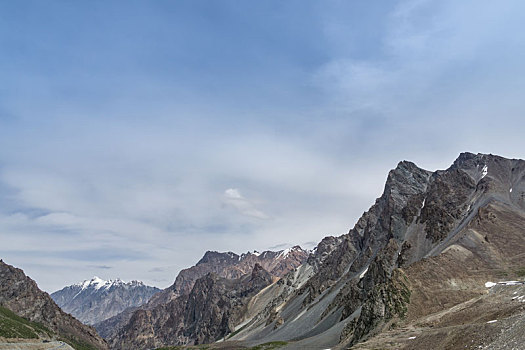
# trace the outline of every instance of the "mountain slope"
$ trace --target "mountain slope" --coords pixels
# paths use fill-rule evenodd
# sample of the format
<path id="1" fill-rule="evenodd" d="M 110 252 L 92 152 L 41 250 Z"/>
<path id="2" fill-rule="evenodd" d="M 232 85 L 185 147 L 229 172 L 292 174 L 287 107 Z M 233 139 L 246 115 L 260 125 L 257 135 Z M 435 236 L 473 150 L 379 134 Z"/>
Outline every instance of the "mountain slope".
<path id="1" fill-rule="evenodd" d="M 133 313 L 129 323 L 121 329 L 111 341 L 113 348 L 124 349 L 139 349 L 170 345 L 193 344 L 209 343 L 221 338 L 231 332 L 233 325 L 243 311 L 248 300 L 262 289 L 272 283 L 272 276 L 257 263 L 251 273 L 237 279 L 226 279 L 210 273 L 196 281 L 190 293 L 175 299 L 166 304 L 161 304 L 149 310 L 139 310 Z"/>
<path id="2" fill-rule="evenodd" d="M 0 260 L 0 306 L 7 309 L 28 320 L 42 325 L 60 336 L 76 348 L 93 349 L 108 349 L 107 345 L 103 339 L 99 337 L 95 330 L 91 327 L 84 325 L 70 315 L 62 311 L 54 302 L 48 294 L 40 290 L 34 281 L 25 275 L 23 271 L 5 263 Z"/>
<path id="3" fill-rule="evenodd" d="M 51 294 L 52 298 L 62 310 L 71 314 L 85 324 L 94 324 L 116 315 L 129 307 L 136 307 L 145 303 L 156 293 L 161 289 L 144 285 L 142 282 L 136 281 L 125 283 L 119 279 L 115 280 L 105 281 L 95 276 L 93 279 L 84 281 L 80 283 L 66 287 Z"/>
<path id="4" fill-rule="evenodd" d="M 303 263 L 308 256 L 308 252 L 302 249 L 298 245 L 288 249 L 276 252 L 272 251 L 266 251 L 259 253 L 256 251 L 238 255 L 232 252 L 223 253 L 214 251 L 207 251 L 204 255 L 202 259 L 198 261 L 196 265 L 180 271 L 175 280 L 174 284 L 163 291 L 154 296 L 148 304 L 155 305 L 168 302 L 180 296 L 189 294 L 196 280 L 210 273 L 214 273 L 221 277 L 231 279 L 237 279 L 244 275 L 249 274 L 256 264 L 260 265 L 267 271 L 277 277 L 281 277 L 288 272 Z"/>
<path id="5" fill-rule="evenodd" d="M 375 349 L 381 344 L 394 344 L 395 348 L 404 349 L 432 348 L 439 349 L 473 348 L 478 349 L 519 349 L 525 340 L 525 335 L 522 331 L 525 324 L 525 285 L 521 283 L 502 283 L 494 285 L 488 281 L 523 280 L 525 261 L 524 255 L 525 247 L 525 218 L 523 214 L 498 201 L 493 201 L 480 209 L 465 228 L 454 237 L 454 241 L 441 253 L 408 266 L 405 271 L 411 294 L 405 319 L 398 321 L 396 327 L 374 337 L 356 347 L 358 349 Z"/>
<path id="6" fill-rule="evenodd" d="M 158 306 L 165 305 L 182 296 L 190 294 L 197 280 L 211 273 L 225 279 L 237 279 L 251 273 L 255 266 L 259 265 L 274 276 L 279 277 L 299 266 L 307 259 L 309 253 L 298 246 L 275 252 L 271 251 L 257 252 L 250 252 L 239 255 L 232 252 L 222 253 L 208 250 L 196 265 L 179 272 L 173 285 L 154 295 L 146 304 L 141 306 L 141 310 L 151 310 Z M 102 322 L 95 324 L 96 329 L 106 340 L 115 337 L 119 329 L 125 326 L 130 320 L 137 308 L 129 308 L 121 313 Z"/>
<path id="7" fill-rule="evenodd" d="M 289 274 L 264 293 L 273 295 L 267 305 L 249 319 L 243 329 L 232 338 L 254 344 L 275 340 L 292 340 L 296 342 L 288 347 L 315 347 L 351 346 L 379 332 L 384 328 L 410 315 L 415 319 L 424 315 L 414 311 L 417 305 L 426 312 L 440 310 L 463 302 L 485 291 L 484 282 L 489 278 L 496 279 L 504 274 L 510 275 L 524 265 L 525 237 L 524 203 L 525 193 L 525 161 L 511 160 L 497 156 L 463 153 L 448 170 L 429 172 L 421 169 L 409 162 L 402 162 L 389 173 L 383 194 L 347 235 L 323 239 L 316 251 L 298 271 Z M 437 263 L 451 255 L 457 255 L 433 282 L 428 280 Z M 467 252 L 476 253 L 478 260 L 466 277 L 463 271 L 465 265 L 460 257 Z M 448 303 L 437 297 L 442 283 L 450 283 L 451 289 L 443 293 L 443 298 L 450 298 Z M 496 219 L 502 217 L 499 226 L 492 226 L 486 222 L 487 218 Z M 512 242 L 512 246 L 492 242 L 491 235 L 495 235 L 498 242 Z M 424 297 L 420 294 L 425 284 L 432 286 Z M 494 232 L 506 228 L 507 233 L 500 236 Z M 413 273 L 417 266 L 421 266 L 419 278 Z"/>

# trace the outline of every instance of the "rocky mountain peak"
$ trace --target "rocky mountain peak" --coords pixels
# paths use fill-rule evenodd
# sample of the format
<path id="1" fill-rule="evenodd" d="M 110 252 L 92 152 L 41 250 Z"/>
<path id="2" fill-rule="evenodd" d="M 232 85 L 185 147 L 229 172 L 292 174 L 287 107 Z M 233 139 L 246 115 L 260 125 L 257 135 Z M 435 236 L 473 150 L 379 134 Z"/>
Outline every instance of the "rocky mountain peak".
<path id="1" fill-rule="evenodd" d="M 461 165 L 467 162 L 469 162 L 475 159 L 480 156 L 482 155 L 480 153 L 476 154 L 469 152 L 462 152 L 458 157 L 453 163 L 451 167 L 461 167 Z"/>
<path id="2" fill-rule="evenodd" d="M 247 274 L 251 273 L 255 265 L 258 264 L 271 274 L 277 277 L 281 277 L 288 272 L 302 264 L 307 258 L 309 253 L 298 246 L 296 246 L 276 252 L 272 251 L 265 251 L 261 253 L 256 251 L 244 253 L 240 255 L 230 252 L 223 253 L 215 251 L 207 251 L 195 266 L 182 270 L 177 277 L 173 285 L 164 292 L 153 299 L 152 303 L 166 302 L 179 296 L 188 294 L 196 280 L 210 272 L 215 272 L 218 276 L 231 279 L 235 279 Z"/>
<path id="3" fill-rule="evenodd" d="M 97 290 L 102 288 L 104 289 L 108 289 L 114 286 L 121 285 L 125 284 L 121 279 L 117 278 L 113 280 L 112 279 L 108 280 L 104 280 L 98 277 L 99 276 L 94 276 L 93 278 L 89 280 L 85 280 L 76 284 L 70 287 L 79 287 L 83 289 L 85 289 L 92 288 Z"/>
<path id="4" fill-rule="evenodd" d="M 215 251 L 206 251 L 203 257 L 198 261 L 196 265 L 207 264 L 232 264 L 240 260 L 240 256 L 232 252 L 228 252 L 224 253 Z"/>
<path id="5" fill-rule="evenodd" d="M 389 172 L 385 186 L 383 197 L 393 194 L 406 195 L 414 192 L 414 187 L 418 187 L 422 183 L 427 183 L 430 176 L 431 172 L 420 168 L 413 163 L 408 161 L 402 161 L 397 166 L 397 167 Z"/>
<path id="6" fill-rule="evenodd" d="M 89 280 L 85 280 L 81 282 L 64 288 L 51 294 L 54 301 L 65 311 L 70 313 L 86 324 L 94 324 L 116 315 L 129 307 L 136 307 L 145 303 L 156 293 L 161 289 L 145 285 L 142 281 L 135 281 L 125 282 L 118 278 L 106 281 L 96 276 Z"/>
<path id="7" fill-rule="evenodd" d="M 257 279 L 265 280 L 270 282 L 272 281 L 272 277 L 270 273 L 265 270 L 259 263 L 256 263 L 253 269 L 251 274 L 251 278 L 252 280 Z"/>

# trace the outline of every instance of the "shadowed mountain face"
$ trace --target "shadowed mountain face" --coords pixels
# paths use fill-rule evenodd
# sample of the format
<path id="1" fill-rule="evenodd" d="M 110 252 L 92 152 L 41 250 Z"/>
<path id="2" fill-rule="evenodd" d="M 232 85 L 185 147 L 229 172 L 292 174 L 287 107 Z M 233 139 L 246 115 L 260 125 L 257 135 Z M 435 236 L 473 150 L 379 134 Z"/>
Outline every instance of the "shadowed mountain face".
<path id="1" fill-rule="evenodd" d="M 112 347 L 122 349 L 131 349 L 150 348 L 165 345 L 192 344 L 199 344 L 212 342 L 225 336 L 231 332 L 235 323 L 239 320 L 248 301 L 261 290 L 272 283 L 273 277 L 257 263 L 251 273 L 237 279 L 228 279 L 220 277 L 214 273 L 210 273 L 196 281 L 190 293 L 175 299 L 166 304 L 160 304 L 149 310 L 142 309 L 133 313 L 129 323 L 119 330 L 115 337 L 111 341 Z"/>
<path id="2" fill-rule="evenodd" d="M 7 308 L 23 318 L 43 325 L 73 344 L 81 344 L 87 349 L 108 349 L 107 345 L 103 339 L 99 336 L 93 328 L 83 324 L 71 316 L 62 311 L 55 303 L 48 294 L 40 290 L 34 281 L 25 275 L 23 271 L 0 261 L 0 306 Z"/>
<path id="3" fill-rule="evenodd" d="M 93 279 L 84 281 L 80 283 L 66 287 L 51 294 L 54 301 L 66 312 L 70 313 L 82 322 L 86 324 L 94 324 L 116 315 L 123 311 L 129 307 L 137 307 L 145 303 L 150 299 L 152 295 L 160 291 L 160 289 L 144 285 L 142 282 L 136 281 L 125 283 L 119 279 L 115 280 L 105 281 L 95 276 Z"/>

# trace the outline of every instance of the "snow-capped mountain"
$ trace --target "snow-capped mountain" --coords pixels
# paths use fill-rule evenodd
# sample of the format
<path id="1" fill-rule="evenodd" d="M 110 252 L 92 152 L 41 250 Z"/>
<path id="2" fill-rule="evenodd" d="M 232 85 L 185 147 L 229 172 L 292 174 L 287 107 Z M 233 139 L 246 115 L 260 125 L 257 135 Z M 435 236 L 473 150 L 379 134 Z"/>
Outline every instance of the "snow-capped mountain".
<path id="1" fill-rule="evenodd" d="M 139 306 L 147 302 L 151 296 L 160 290 L 158 288 L 147 286 L 142 282 L 136 281 L 125 282 L 119 279 L 111 280 L 107 281 L 95 276 L 90 280 L 86 280 L 64 288 L 51 294 L 54 301 L 65 311 L 71 314 L 86 324 L 93 324 L 104 320 L 121 312 L 126 308 Z"/>

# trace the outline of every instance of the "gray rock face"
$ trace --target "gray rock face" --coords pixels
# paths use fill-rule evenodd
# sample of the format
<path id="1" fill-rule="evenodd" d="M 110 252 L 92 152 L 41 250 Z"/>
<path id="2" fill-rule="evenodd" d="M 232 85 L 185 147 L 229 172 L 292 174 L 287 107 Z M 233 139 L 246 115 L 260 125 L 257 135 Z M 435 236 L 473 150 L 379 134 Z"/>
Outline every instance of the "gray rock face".
<path id="1" fill-rule="evenodd" d="M 107 349 L 108 347 L 106 343 L 96 332 L 94 328 L 85 325 L 70 315 L 62 311 L 55 303 L 48 294 L 40 290 L 35 282 L 25 275 L 23 271 L 0 261 L 0 305 L 31 321 L 40 323 L 67 340 L 72 341 L 78 344 L 84 344 L 86 348 L 99 349 Z"/>
<path id="2" fill-rule="evenodd" d="M 228 279 L 220 277 L 214 273 L 210 273 L 196 281 L 190 293 L 175 299 L 166 304 L 160 304 L 149 310 L 139 309 L 133 313 L 128 324 L 119 330 L 115 337 L 111 341 L 112 348 L 121 349 L 142 349 L 170 345 L 193 344 L 199 344 L 212 342 L 225 336 L 230 333 L 250 298 L 256 294 L 262 289 L 272 283 L 272 275 L 257 264 L 251 273 L 237 279 Z"/>
<path id="3" fill-rule="evenodd" d="M 288 272 L 301 265 L 308 258 L 308 252 L 302 249 L 298 245 L 289 249 L 277 252 L 271 251 L 265 251 L 261 253 L 255 251 L 239 255 L 232 252 L 223 253 L 214 251 L 210 251 L 206 252 L 202 259 L 194 266 L 180 271 L 175 280 L 174 284 L 156 295 L 152 298 L 147 307 L 168 302 L 180 296 L 189 294 L 196 280 L 210 273 L 214 273 L 223 278 L 236 279 L 246 274 L 250 273 L 256 264 L 260 265 L 267 271 L 277 277 L 281 277 Z"/>
<path id="4" fill-rule="evenodd" d="M 129 325 L 136 322 L 141 323 L 148 314 L 149 321 L 169 316 L 162 316 L 163 311 L 168 314 L 179 310 L 188 299 L 184 298 L 191 294 L 198 280 L 212 274 L 218 278 L 229 280 L 239 279 L 252 273 L 255 267 L 259 266 L 275 278 L 280 277 L 302 264 L 308 257 L 309 253 L 297 246 L 285 250 L 279 251 L 250 252 L 239 255 L 231 252 L 223 253 L 212 251 L 206 252 L 201 260 L 194 266 L 180 271 L 173 285 L 155 295 L 145 304 L 138 308 L 129 308 L 119 314 L 104 321 L 98 323 L 94 326 L 105 339 L 110 339 L 115 346 L 121 346 L 119 342 L 113 339 L 122 338 L 121 329 L 130 329 Z M 184 344 L 188 342 L 199 341 L 199 339 L 181 336 L 176 344 Z M 151 336 L 152 344 L 164 345 L 156 336 Z M 158 321 L 159 328 L 166 325 Z M 188 327 L 183 323 L 187 321 L 182 321 L 181 327 Z M 138 332 L 136 336 L 143 337 Z"/>
<path id="5" fill-rule="evenodd" d="M 120 313 L 129 307 L 136 307 L 145 303 L 156 293 L 160 291 L 158 288 L 144 285 L 141 281 L 133 281 L 126 283 L 118 279 L 114 281 L 104 281 L 97 277 L 74 285 L 68 286 L 51 294 L 54 301 L 66 312 L 70 313 L 75 317 L 84 323 L 92 325 L 116 315 Z"/>
<path id="6" fill-rule="evenodd" d="M 451 254 L 449 248 L 460 242 L 465 246 L 456 250 L 483 251 L 480 245 L 488 243 L 473 237 L 465 238 L 469 229 L 476 222 L 486 220 L 485 208 L 504 208 L 503 214 L 498 211 L 499 216 L 512 218 L 513 223 L 509 232 L 516 247 L 525 247 L 525 230 L 514 231 L 520 226 L 518 218 L 525 218 L 524 206 L 525 186 L 525 161 L 508 159 L 491 155 L 463 153 L 448 170 L 430 172 L 419 168 L 411 162 L 403 161 L 389 173 L 383 193 L 345 236 L 324 238 L 306 264 L 315 273 L 293 293 L 288 289 L 275 290 L 277 294 L 269 306 L 233 338 L 255 344 L 273 340 L 295 340 L 299 346 L 333 347 L 339 344 L 346 346 L 352 345 L 377 333 L 394 318 L 403 318 L 408 312 L 412 293 L 410 280 L 400 267 L 410 270 L 414 264 Z M 487 252 L 476 266 L 481 270 L 484 262 L 498 269 L 508 268 L 508 258 L 496 261 Z M 521 256 L 511 245 L 497 253 L 502 256 Z M 461 266 L 452 265 L 447 271 L 454 286 L 454 274 L 460 274 Z M 295 276 L 291 273 L 283 278 L 293 284 Z M 483 272 L 479 278 L 487 274 Z"/>

